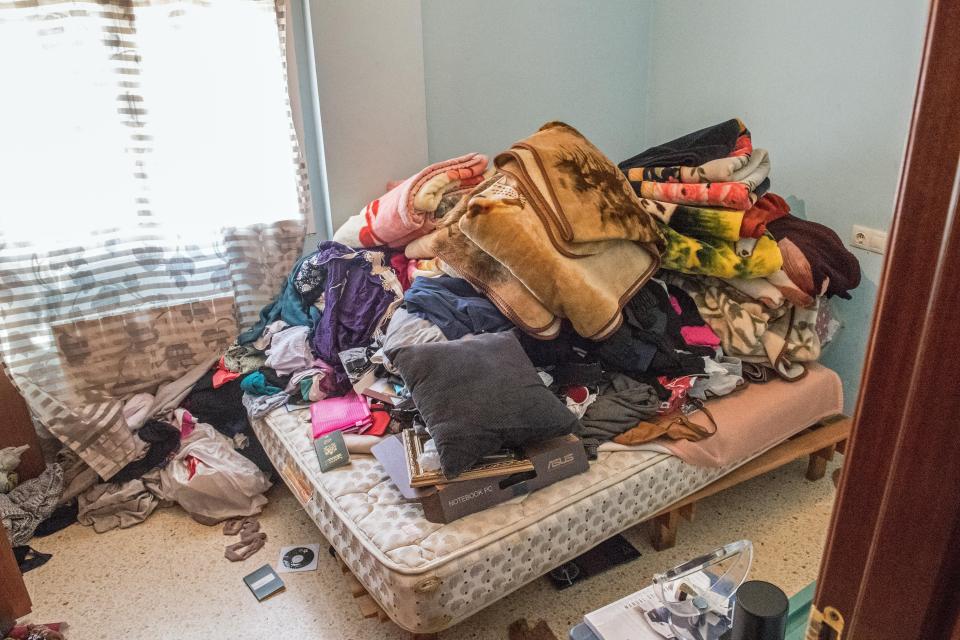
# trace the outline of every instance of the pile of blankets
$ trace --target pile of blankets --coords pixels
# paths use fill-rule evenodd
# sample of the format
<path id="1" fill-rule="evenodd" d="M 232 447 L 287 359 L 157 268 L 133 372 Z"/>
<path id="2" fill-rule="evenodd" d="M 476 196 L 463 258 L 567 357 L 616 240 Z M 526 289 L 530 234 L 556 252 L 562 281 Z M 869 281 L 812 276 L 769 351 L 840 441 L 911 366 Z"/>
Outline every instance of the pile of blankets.
<path id="1" fill-rule="evenodd" d="M 470 290 L 472 300 L 482 300 L 504 322 L 539 340 L 555 340 L 569 333 L 597 344 L 615 344 L 631 353 L 641 324 L 629 310 L 646 283 L 660 270 L 659 281 L 689 295 L 706 325 L 716 334 L 722 354 L 765 367 L 780 378 L 796 379 L 804 374 L 803 363 L 819 358 L 820 342 L 815 330 L 823 297 L 848 297 L 861 278 L 857 261 L 830 228 L 791 215 L 789 203 L 770 191 L 770 155 L 754 145 L 750 130 L 736 117 L 647 149 L 615 166 L 587 138 L 566 123 L 552 122 L 497 156 L 489 170 L 483 155 L 472 153 L 427 167 L 369 205 L 340 229 L 335 237 L 354 248 L 377 244 L 396 251 L 389 259 L 404 289 L 416 286 L 407 306 L 420 305 L 418 279 L 442 276 L 457 279 L 456 291 Z M 684 360 L 661 355 L 658 362 L 678 362 Z M 447 309 L 457 306 L 437 298 Z M 444 288 L 431 287 L 430 296 Z"/>
<path id="2" fill-rule="evenodd" d="M 640 197 L 686 205 L 723 207 L 742 211 L 750 208 L 770 187 L 769 177 L 770 165 L 767 151 L 753 148 L 751 133 L 739 119 L 732 119 L 720 124 L 702 129 L 649 149 L 619 164 Z"/>
<path id="3" fill-rule="evenodd" d="M 651 214 L 654 205 L 637 200 L 621 172 L 591 143 L 571 126 L 553 121 L 495 158 L 496 172 L 462 199 L 445 217 L 434 232 L 406 246 L 407 258 L 440 258 L 448 272 L 464 279 L 486 295 L 516 326 L 545 340 L 558 336 L 562 320 L 568 319 L 579 334 L 596 341 L 612 335 L 622 322 L 621 307 L 655 273 L 659 265 L 659 249 L 663 241 Z"/>

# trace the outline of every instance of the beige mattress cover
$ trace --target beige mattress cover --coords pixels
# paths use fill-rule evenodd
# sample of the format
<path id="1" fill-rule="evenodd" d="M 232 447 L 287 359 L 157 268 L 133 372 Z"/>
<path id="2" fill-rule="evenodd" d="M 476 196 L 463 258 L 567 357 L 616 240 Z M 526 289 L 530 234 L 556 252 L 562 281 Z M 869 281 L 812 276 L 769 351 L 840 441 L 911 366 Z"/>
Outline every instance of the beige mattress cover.
<path id="1" fill-rule="evenodd" d="M 721 398 L 709 401 L 707 407 L 717 423 L 717 434 L 699 442 L 679 441 L 662 442 L 666 449 L 689 464 L 711 467 L 725 467 L 771 448 L 797 432 L 797 424 L 805 422 L 807 426 L 820 419 L 841 413 L 843 409 L 842 385 L 838 375 L 831 370 L 817 363 L 810 363 L 805 377 L 793 382 L 774 380 L 765 384 L 749 384 L 742 390 Z M 707 418 L 700 411 L 689 417 L 698 424 L 708 424 Z"/>

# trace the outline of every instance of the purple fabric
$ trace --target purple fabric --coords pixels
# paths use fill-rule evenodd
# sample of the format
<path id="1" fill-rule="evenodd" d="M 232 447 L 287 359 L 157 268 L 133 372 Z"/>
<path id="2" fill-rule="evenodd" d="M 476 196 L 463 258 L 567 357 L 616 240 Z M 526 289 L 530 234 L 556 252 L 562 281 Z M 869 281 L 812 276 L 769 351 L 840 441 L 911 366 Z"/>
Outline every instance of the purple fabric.
<path id="1" fill-rule="evenodd" d="M 381 278 L 372 273 L 372 264 L 366 257 L 367 251 L 353 249 L 332 241 L 320 242 L 317 251 L 302 263 L 296 278 L 297 283 L 313 283 L 313 289 L 323 288 L 324 310 L 321 318 L 316 324 L 310 341 L 315 356 L 333 366 L 339 385 L 345 385 L 348 381 L 339 357 L 341 351 L 351 348 L 368 346 L 376 329 L 388 308 L 396 299 L 395 294 L 384 286 Z M 300 291 L 306 297 L 320 298 L 316 290 Z"/>

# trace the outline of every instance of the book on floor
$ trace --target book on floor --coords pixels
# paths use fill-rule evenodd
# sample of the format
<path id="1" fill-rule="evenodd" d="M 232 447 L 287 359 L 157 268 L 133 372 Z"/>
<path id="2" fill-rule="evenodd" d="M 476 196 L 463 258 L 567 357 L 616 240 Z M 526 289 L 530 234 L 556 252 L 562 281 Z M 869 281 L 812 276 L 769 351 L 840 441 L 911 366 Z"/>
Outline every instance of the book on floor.
<path id="1" fill-rule="evenodd" d="M 268 597 L 284 589 L 284 583 L 270 565 L 266 564 L 244 577 L 243 579 L 258 601 L 262 601 Z"/>

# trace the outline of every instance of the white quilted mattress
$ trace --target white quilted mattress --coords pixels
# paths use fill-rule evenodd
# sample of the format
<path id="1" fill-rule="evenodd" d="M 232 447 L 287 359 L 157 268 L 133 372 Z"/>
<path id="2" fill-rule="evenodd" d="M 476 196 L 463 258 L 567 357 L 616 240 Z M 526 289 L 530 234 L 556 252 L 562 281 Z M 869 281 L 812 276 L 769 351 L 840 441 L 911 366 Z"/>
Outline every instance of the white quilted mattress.
<path id="1" fill-rule="evenodd" d="M 351 465 L 321 473 L 313 445 L 307 410 L 289 412 L 283 407 L 250 422 L 277 469 L 337 553 L 396 624 L 412 632 L 433 633 L 453 625 L 617 533 L 635 525 L 742 464 L 746 459 L 722 468 L 693 466 L 670 454 L 647 451 L 602 452 L 587 472 L 445 525 L 425 521 L 419 503 L 405 500 L 373 456 L 351 454 Z M 788 423 L 786 437 L 833 413 L 818 408 L 816 415 L 799 410 L 781 416 Z M 836 390 L 830 406 L 842 406 L 842 394 L 836 374 L 825 369 L 824 388 Z M 754 388 L 735 394 L 747 401 Z M 786 386 L 799 392 L 806 385 L 796 384 Z M 810 397 L 814 389 L 805 389 L 801 395 Z"/>
<path id="2" fill-rule="evenodd" d="M 373 456 L 352 454 L 350 465 L 321 474 L 312 443 L 309 424 L 299 420 L 303 412 L 287 412 L 283 407 L 252 423 L 254 429 L 283 478 L 338 554 L 391 618 L 406 630 L 424 633 L 442 630 L 460 621 L 529 582 L 722 475 L 725 470 L 691 466 L 670 455 L 647 452 L 602 452 L 589 471 L 525 496 L 444 525 L 427 522 L 418 503 L 404 500 Z"/>

